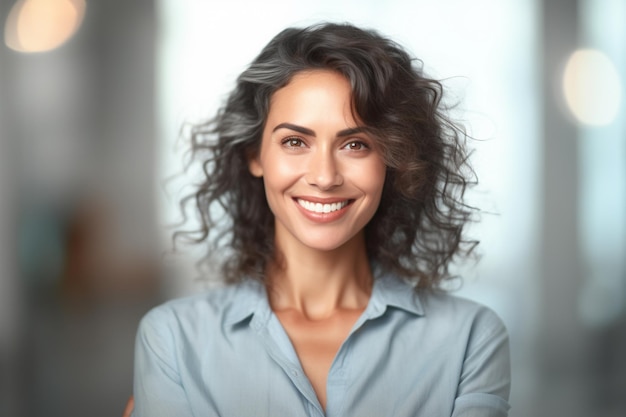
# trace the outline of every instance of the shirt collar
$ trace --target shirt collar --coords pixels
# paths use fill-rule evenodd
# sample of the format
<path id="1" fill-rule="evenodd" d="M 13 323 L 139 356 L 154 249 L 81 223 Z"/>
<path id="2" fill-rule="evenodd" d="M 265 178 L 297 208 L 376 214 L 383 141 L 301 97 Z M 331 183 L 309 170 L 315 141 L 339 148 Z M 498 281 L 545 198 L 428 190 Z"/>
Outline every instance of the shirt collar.
<path id="1" fill-rule="evenodd" d="M 236 286 L 231 308 L 225 312 L 225 325 L 233 325 L 241 322 L 255 314 L 261 314 L 268 317 L 270 310 L 265 288 L 261 282 L 253 279 L 248 279 Z"/>
<path id="2" fill-rule="evenodd" d="M 424 310 L 419 297 L 413 286 L 404 280 L 392 274 L 375 274 L 374 284 L 370 301 L 367 310 L 369 310 L 372 318 L 383 314 L 387 307 L 397 308 L 418 316 L 424 315 Z M 271 313 L 265 287 L 260 281 L 249 279 L 237 285 L 231 308 L 225 312 L 225 325 L 233 325 L 239 323 L 253 315 L 260 315 L 255 320 L 265 321 Z"/>
<path id="3" fill-rule="evenodd" d="M 372 312 L 374 316 L 382 315 L 387 307 L 397 308 L 418 316 L 424 315 L 424 310 L 420 299 L 413 285 L 403 279 L 392 274 L 384 273 L 386 274 L 378 274 L 375 279 L 370 303 L 373 311 Z"/>

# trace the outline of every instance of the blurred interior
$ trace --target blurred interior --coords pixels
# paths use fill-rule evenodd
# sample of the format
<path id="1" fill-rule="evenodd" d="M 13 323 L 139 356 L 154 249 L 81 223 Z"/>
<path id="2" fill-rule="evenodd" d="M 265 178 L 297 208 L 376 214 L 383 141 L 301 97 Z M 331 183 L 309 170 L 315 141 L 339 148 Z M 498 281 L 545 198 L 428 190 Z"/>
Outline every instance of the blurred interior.
<path id="1" fill-rule="evenodd" d="M 152 305 L 205 287 L 194 280 L 193 253 L 168 262 L 163 255 L 169 246 L 172 223 L 179 219 L 178 202 L 192 179 L 180 174 L 185 152 L 178 138 L 182 123 L 207 116 L 214 112 L 242 69 L 279 29 L 325 20 L 346 21 L 376 29 L 398 41 L 424 61 L 426 72 L 445 81 L 456 116 L 465 122 L 475 148 L 474 161 L 481 184 L 469 197 L 486 212 L 471 232 L 481 240 L 482 262 L 458 268 L 464 280 L 457 293 L 492 306 L 506 322 L 511 337 L 513 376 L 511 416 L 617 417 L 626 415 L 626 145 L 626 107 L 623 102 L 626 71 L 626 3 L 620 0 L 483 0 L 306 2 L 282 0 L 263 2 L 172 1 L 1 0 L 0 7 L 3 38 L 0 53 L 0 416 L 120 416 L 132 388 L 133 339 L 139 319 Z"/>

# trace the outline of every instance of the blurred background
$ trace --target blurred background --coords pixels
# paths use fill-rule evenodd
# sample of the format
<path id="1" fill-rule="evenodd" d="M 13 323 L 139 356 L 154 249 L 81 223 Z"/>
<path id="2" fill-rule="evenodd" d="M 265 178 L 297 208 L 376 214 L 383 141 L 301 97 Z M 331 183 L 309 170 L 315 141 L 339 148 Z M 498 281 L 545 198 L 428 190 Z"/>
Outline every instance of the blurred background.
<path id="1" fill-rule="evenodd" d="M 486 212 L 471 232 L 481 240 L 482 262 L 458 268 L 465 281 L 457 293 L 492 306 L 505 321 L 510 333 L 513 359 L 512 416 L 614 417 L 626 415 L 626 114 L 623 95 L 626 78 L 626 2 L 619 0 L 508 0 L 316 1 L 133 0 L 0 0 L 3 41 L 0 45 L 0 416 L 118 416 L 131 393 L 134 336 L 139 319 L 153 304 L 201 289 L 189 267 L 193 253 L 165 263 L 162 254 L 169 244 L 170 224 L 180 218 L 177 204 L 192 180 L 181 173 L 185 147 L 178 138 L 182 124 L 214 113 L 242 70 L 280 29 L 323 21 L 345 21 L 376 29 L 399 42 L 424 61 L 426 72 L 444 81 L 457 118 L 465 123 L 473 140 L 475 165 L 481 182 L 469 197 Z"/>

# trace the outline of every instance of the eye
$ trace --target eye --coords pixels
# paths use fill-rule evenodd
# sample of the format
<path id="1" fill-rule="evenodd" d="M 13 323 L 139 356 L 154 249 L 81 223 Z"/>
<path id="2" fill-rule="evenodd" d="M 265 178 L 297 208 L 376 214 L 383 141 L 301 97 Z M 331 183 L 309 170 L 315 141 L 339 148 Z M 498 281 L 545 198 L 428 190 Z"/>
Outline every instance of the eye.
<path id="1" fill-rule="evenodd" d="M 349 150 L 358 151 L 369 149 L 368 145 L 362 141 L 358 140 L 353 140 L 344 145 L 344 148 Z"/>
<path id="2" fill-rule="evenodd" d="M 304 141 L 301 139 L 297 137 L 289 137 L 280 142 L 285 146 L 291 148 L 297 148 L 304 147 L 305 145 Z"/>

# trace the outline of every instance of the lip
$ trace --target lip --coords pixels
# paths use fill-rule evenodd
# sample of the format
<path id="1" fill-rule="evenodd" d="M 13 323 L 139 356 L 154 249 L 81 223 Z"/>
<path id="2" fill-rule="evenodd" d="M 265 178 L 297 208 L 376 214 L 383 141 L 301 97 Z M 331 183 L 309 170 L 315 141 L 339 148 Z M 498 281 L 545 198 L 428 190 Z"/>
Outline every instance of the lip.
<path id="1" fill-rule="evenodd" d="M 292 198 L 296 206 L 305 217 L 312 221 L 319 223 L 326 223 L 335 221 L 342 217 L 347 211 L 351 204 L 355 201 L 354 199 L 338 198 L 301 197 Z M 308 210 L 300 204 L 298 200 L 303 200 L 307 202 L 326 205 L 339 204 L 344 203 L 344 206 L 331 212 L 316 212 Z"/>

